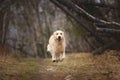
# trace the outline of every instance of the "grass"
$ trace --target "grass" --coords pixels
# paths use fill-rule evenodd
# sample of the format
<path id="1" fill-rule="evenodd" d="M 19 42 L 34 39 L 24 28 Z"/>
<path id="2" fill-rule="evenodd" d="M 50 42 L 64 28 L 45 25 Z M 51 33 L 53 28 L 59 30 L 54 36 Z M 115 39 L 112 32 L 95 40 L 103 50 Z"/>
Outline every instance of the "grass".
<path id="1" fill-rule="evenodd" d="M 53 63 L 48 57 L 48 59 L 30 58 L 25 58 L 19 57 L 18 59 L 15 57 L 8 56 L 6 57 L 0 57 L 0 80 L 119 80 L 120 78 L 120 64 L 118 55 L 116 58 L 116 54 L 120 53 L 118 52 L 112 51 L 114 52 L 108 52 L 104 54 L 95 56 L 91 55 L 93 54 L 87 53 L 76 53 L 68 54 L 66 58 L 63 62 Z"/>
<path id="2" fill-rule="evenodd" d="M 27 80 L 31 78 L 30 76 L 36 75 L 37 74 L 37 70 L 36 70 L 38 66 L 38 64 L 37 64 L 35 59 L 22 59 L 20 62 L 19 60 L 17 61 L 16 59 L 8 58 L 6 59 L 8 60 L 2 61 L 0 67 L 1 65 L 2 69 L 0 72 L 0 80 Z"/>

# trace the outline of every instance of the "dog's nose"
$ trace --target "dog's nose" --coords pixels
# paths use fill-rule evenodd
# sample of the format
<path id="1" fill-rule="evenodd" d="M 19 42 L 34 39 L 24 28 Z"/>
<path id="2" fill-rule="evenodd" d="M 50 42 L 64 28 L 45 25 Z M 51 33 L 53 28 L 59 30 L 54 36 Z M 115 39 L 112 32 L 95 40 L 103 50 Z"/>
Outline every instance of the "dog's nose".
<path id="1" fill-rule="evenodd" d="M 61 38 L 61 36 L 58 36 L 59 41 Z"/>

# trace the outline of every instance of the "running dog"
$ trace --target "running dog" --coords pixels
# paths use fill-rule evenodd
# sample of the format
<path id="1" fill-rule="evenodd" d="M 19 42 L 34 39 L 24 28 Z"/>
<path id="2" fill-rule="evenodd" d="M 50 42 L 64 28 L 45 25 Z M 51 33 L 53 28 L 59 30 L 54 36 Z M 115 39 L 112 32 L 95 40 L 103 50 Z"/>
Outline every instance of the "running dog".
<path id="1" fill-rule="evenodd" d="M 59 30 L 58 30 L 54 32 L 51 36 L 49 40 L 49 44 L 47 46 L 47 51 L 50 52 L 50 53 L 52 57 L 52 61 L 55 62 L 62 61 L 65 57 L 65 47 L 66 45 L 65 40 L 65 36 L 63 31 Z"/>

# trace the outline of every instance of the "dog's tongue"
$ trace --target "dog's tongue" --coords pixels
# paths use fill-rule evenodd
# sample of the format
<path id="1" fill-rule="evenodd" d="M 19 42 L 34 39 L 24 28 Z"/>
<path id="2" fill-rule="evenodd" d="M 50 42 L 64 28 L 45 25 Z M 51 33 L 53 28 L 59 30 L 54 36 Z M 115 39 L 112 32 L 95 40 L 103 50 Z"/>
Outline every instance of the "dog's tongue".
<path id="1" fill-rule="evenodd" d="M 61 41 L 61 39 L 58 39 L 58 41 Z"/>
<path id="2" fill-rule="evenodd" d="M 58 41 L 61 41 L 61 39 L 58 39 Z"/>

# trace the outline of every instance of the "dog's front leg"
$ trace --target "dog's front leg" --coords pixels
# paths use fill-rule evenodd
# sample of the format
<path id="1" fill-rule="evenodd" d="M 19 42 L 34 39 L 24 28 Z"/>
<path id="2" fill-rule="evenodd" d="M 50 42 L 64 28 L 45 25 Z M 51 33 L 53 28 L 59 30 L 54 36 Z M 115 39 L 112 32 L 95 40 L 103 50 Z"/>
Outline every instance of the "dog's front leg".
<path id="1" fill-rule="evenodd" d="M 64 59 L 66 56 L 65 57 L 65 52 L 63 52 L 63 54 L 62 58 Z"/>
<path id="2" fill-rule="evenodd" d="M 55 62 L 56 60 L 55 53 L 52 53 L 52 61 Z"/>
<path id="3" fill-rule="evenodd" d="M 59 57 L 61 62 L 63 61 L 63 53 L 61 53 Z"/>

